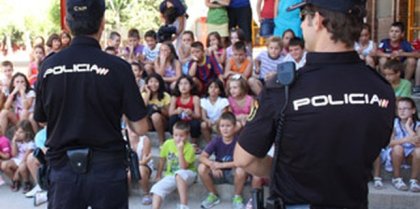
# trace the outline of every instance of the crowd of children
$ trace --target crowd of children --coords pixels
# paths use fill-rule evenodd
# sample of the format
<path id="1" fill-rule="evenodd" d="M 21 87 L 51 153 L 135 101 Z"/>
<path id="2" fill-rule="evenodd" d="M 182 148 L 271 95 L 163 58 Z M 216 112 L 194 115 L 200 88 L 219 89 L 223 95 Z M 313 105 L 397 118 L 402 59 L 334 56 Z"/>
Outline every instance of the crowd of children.
<path id="1" fill-rule="evenodd" d="M 152 140 L 147 136 L 137 136 L 130 132 L 132 146 L 138 154 L 142 180 L 138 183 L 143 191 L 142 204 L 151 205 L 155 209 L 160 208 L 165 197 L 177 189 L 180 201 L 179 208 L 188 208 L 188 187 L 199 178 L 209 193 L 203 199 L 201 207 L 209 209 L 220 202 L 219 196 L 214 183 L 227 183 L 234 184 L 232 208 L 245 208 L 242 194 L 245 183 L 250 178 L 253 189 L 261 187 L 263 180 L 255 176 L 250 177 L 244 170 L 235 167 L 233 163 L 233 152 L 238 136 L 268 79 L 276 73 L 277 65 L 284 62 L 294 62 L 297 70 L 306 64 L 306 54 L 304 42 L 300 37 L 300 31 L 294 28 L 282 30 L 282 37 L 272 36 L 274 30 L 272 25 L 279 17 L 271 15 L 267 5 L 278 4 L 278 1 L 265 1 L 264 8 L 259 14 L 263 29 L 261 33 L 265 38 L 266 49 L 254 55 L 251 47 L 245 40 L 244 32 L 239 28 L 228 30 L 226 9 L 222 6 L 230 2 L 221 0 L 215 1 L 205 1 L 209 8 L 209 31 L 206 43 L 195 41 L 195 33 L 184 29 L 185 11 L 170 11 L 174 6 L 171 0 L 160 9 L 165 13 L 176 12 L 176 19 L 168 20 L 168 24 L 176 24 L 178 28 L 171 41 L 160 42 L 156 30 L 147 30 L 142 38 L 141 32 L 134 28 L 128 31 L 127 46 L 122 46 L 122 36 L 116 31 L 110 32 L 104 51 L 120 57 L 130 63 L 148 112 L 149 130 L 157 132 L 160 154 L 160 162 L 152 162 Z M 387 170 L 393 169 L 394 173 L 392 184 L 399 190 L 409 190 L 420 193 L 420 187 L 417 182 L 420 165 L 420 128 L 415 105 L 409 98 L 413 92 L 411 84 L 414 77 L 414 93 L 420 92 L 420 67 L 418 62 L 419 54 L 404 38 L 404 25 L 397 22 L 390 27 L 389 38 L 382 40 L 378 46 L 370 39 L 370 26 L 364 25 L 359 41 L 355 45 L 355 49 L 366 63 L 379 71 L 394 89 L 398 100 L 398 117 L 395 122 L 391 142 L 375 163 L 374 177 L 374 186 L 380 189 L 383 185 L 380 175 L 380 167 L 383 161 Z M 35 146 L 33 134 L 42 128 L 32 120 L 35 94 L 33 89 L 40 64 L 47 55 L 64 49 L 70 44 L 71 36 L 64 32 L 59 35 L 53 33 L 44 45 L 44 38 L 38 38 L 34 42 L 33 52 L 27 74 L 13 73 L 13 63 L 6 61 L 1 62 L 0 121 L 0 171 L 10 178 L 12 191 L 18 191 L 23 183 L 23 190 L 31 197 L 42 190 L 36 185 L 31 192 L 39 164 L 31 154 L 36 147 L 44 148 L 45 140 Z M 408 187 L 400 176 L 400 166 L 411 162 L 412 172 Z M 15 130 L 10 141 L 5 135 L 10 131 L 13 126 Z M 165 132 L 171 132 L 172 138 L 166 139 Z M 0 175 L 0 185 L 5 183 Z M 262 7 L 262 1 L 257 2 Z"/>

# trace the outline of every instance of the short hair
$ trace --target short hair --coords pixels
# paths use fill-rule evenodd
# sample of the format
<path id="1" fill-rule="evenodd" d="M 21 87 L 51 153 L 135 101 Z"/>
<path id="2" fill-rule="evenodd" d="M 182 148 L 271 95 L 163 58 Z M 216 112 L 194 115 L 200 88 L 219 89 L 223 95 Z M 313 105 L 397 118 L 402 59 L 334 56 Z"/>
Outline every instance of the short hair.
<path id="1" fill-rule="evenodd" d="M 392 22 L 391 27 L 398 27 L 401 31 L 403 34 L 405 31 L 405 27 L 404 23 L 398 21 L 393 23 Z"/>
<path id="2" fill-rule="evenodd" d="M 303 39 L 302 39 L 298 37 L 295 37 L 291 39 L 289 43 L 289 46 L 300 46 L 303 50 L 305 45 L 305 44 Z"/>
<path id="3" fill-rule="evenodd" d="M 157 33 L 153 30 L 149 30 L 145 33 L 144 37 L 146 38 L 149 37 L 154 39 L 157 40 Z"/>
<path id="4" fill-rule="evenodd" d="M 195 40 L 194 33 L 192 31 L 188 30 L 187 30 L 183 32 L 182 35 L 182 36 L 186 35 L 190 35 L 190 36 L 192 39 L 193 42 Z"/>
<path id="5" fill-rule="evenodd" d="M 138 30 L 134 28 L 133 28 L 129 30 L 128 33 L 128 37 L 131 37 L 140 39 L 140 34 Z"/>
<path id="6" fill-rule="evenodd" d="M 241 41 L 239 41 L 234 44 L 233 45 L 233 49 L 239 51 L 247 52 L 246 46 L 245 42 Z"/>
<path id="7" fill-rule="evenodd" d="M 290 33 L 294 36 L 292 37 L 296 37 L 295 33 L 292 29 L 288 29 L 284 31 L 282 35 L 282 37 L 283 39 L 286 33 Z"/>
<path id="8" fill-rule="evenodd" d="M 277 43 L 282 49 L 283 47 L 283 42 L 281 38 L 277 36 L 270 36 L 272 37 L 268 38 L 267 42 L 267 46 L 271 43 Z"/>
<path id="9" fill-rule="evenodd" d="M 52 44 L 54 40 L 59 40 L 61 43 L 61 39 L 59 35 L 55 33 L 54 33 L 49 36 L 47 41 L 46 44 L 48 47 L 52 47 Z"/>
<path id="10" fill-rule="evenodd" d="M 199 41 L 195 41 L 197 42 L 193 42 L 191 45 L 191 48 L 196 48 L 202 50 L 200 51 L 204 51 L 204 45 Z"/>
<path id="11" fill-rule="evenodd" d="M 103 12 L 101 8 L 98 8 L 97 11 L 93 12 L 86 17 L 80 17 L 79 14 L 66 12 L 66 21 L 69 28 L 71 32 L 74 36 L 85 35 L 92 35 L 98 33 L 104 16 L 104 10 Z"/>
<path id="12" fill-rule="evenodd" d="M 400 72 L 399 73 L 403 72 L 404 67 L 403 65 L 400 61 L 393 59 L 389 59 L 391 60 L 386 60 L 388 61 L 384 64 L 383 68 L 384 70 L 387 69 L 391 70 L 395 73 L 396 73 Z"/>
<path id="13" fill-rule="evenodd" d="M 109 39 L 114 39 L 116 37 L 121 37 L 121 36 L 118 32 L 114 31 L 112 31 L 109 36 Z"/>
<path id="14" fill-rule="evenodd" d="M 4 60 L 1 64 L 2 67 L 8 67 L 9 66 L 13 68 L 13 63 L 11 61 L 7 60 L 5 62 Z"/>
<path id="15" fill-rule="evenodd" d="M 363 19 L 365 12 L 364 8 L 355 9 L 353 13 L 345 13 L 334 11 L 329 10 L 317 7 L 312 5 L 305 6 L 305 9 L 313 13 L 317 12 L 323 17 L 322 24 L 331 35 L 329 38 L 335 42 L 341 41 L 340 42 L 344 43 L 346 47 L 353 47 L 355 42 L 359 39 L 362 28 L 363 23 Z"/>
<path id="16" fill-rule="evenodd" d="M 173 127 L 173 130 L 177 129 L 180 130 L 184 131 L 188 133 L 190 133 L 190 128 L 191 130 L 189 123 L 188 123 L 184 121 L 179 121 L 175 123 Z"/>
<path id="17" fill-rule="evenodd" d="M 236 125 L 236 116 L 231 112 L 224 112 L 220 117 L 219 122 L 219 124 L 221 120 L 227 120 L 231 122 L 235 125 Z"/>

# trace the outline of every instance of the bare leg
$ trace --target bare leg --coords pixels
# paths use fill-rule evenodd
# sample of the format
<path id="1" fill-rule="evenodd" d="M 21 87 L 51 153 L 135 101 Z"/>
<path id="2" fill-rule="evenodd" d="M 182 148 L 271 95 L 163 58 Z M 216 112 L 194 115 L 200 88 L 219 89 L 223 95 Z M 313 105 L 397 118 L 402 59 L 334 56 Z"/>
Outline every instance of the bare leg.
<path id="1" fill-rule="evenodd" d="M 394 174 L 394 178 L 398 178 L 401 177 L 400 172 L 401 165 L 404 159 L 404 150 L 402 146 L 400 145 L 396 145 L 392 148 L 391 155 L 392 161 Z"/>
<path id="2" fill-rule="evenodd" d="M 419 175 L 420 165 L 420 147 L 416 147 L 414 151 L 412 153 L 412 166 L 411 179 L 417 179 Z"/>
<path id="3" fill-rule="evenodd" d="M 140 181 L 141 188 L 142 188 L 144 193 L 147 194 L 149 194 L 149 185 L 150 181 L 149 180 L 150 170 L 145 166 L 140 166 L 140 171 L 142 179 Z"/>
<path id="4" fill-rule="evenodd" d="M 388 59 L 384 57 L 380 57 L 379 60 L 379 65 L 380 71 L 383 70 L 383 66 L 384 66 Z"/>
<path id="5" fill-rule="evenodd" d="M 380 160 L 381 162 L 379 155 L 376 160 L 374 162 L 374 172 L 373 176 L 376 177 L 380 177 L 380 172 L 381 164 Z"/>
<path id="6" fill-rule="evenodd" d="M 420 85 L 420 59 L 418 59 L 417 64 L 417 66 L 415 74 L 415 83 L 416 87 L 418 85 Z"/>
<path id="7" fill-rule="evenodd" d="M 211 172 L 209 168 L 205 165 L 203 164 L 199 164 L 198 168 L 198 172 L 201 180 L 202 180 L 202 182 L 208 191 L 216 195 L 217 195 L 217 191 L 213 183 L 212 177 L 211 176 Z"/>
<path id="8" fill-rule="evenodd" d="M 153 194 L 152 207 L 154 209 L 160 209 L 163 199 L 159 195 Z"/>
<path id="9" fill-rule="evenodd" d="M 2 163 L 2 169 L 3 171 L 9 179 L 14 180 L 14 175 L 17 168 L 17 166 L 14 162 L 13 160 L 9 160 Z"/>
<path id="10" fill-rule="evenodd" d="M 28 182 L 29 180 L 29 172 L 28 170 L 25 162 L 22 162 L 18 167 L 17 172 L 19 176 L 20 174 L 21 180 L 23 180 L 24 182 Z"/>
<path id="11" fill-rule="evenodd" d="M 153 113 L 151 117 L 153 125 L 157 133 L 158 133 L 159 141 L 160 144 L 164 144 L 163 143 L 165 139 L 165 133 L 166 121 L 164 117 L 159 113 Z"/>
<path id="12" fill-rule="evenodd" d="M 36 183 L 37 179 L 37 171 L 40 165 L 38 161 L 33 155 L 34 154 L 29 154 L 26 162 L 28 169 L 32 177 L 35 181 Z"/>
<path id="13" fill-rule="evenodd" d="M 211 140 L 211 127 L 209 127 L 207 122 L 203 121 L 202 123 L 201 121 L 201 132 L 205 141 L 208 142 Z"/>
<path id="14" fill-rule="evenodd" d="M 188 186 L 186 182 L 180 177 L 182 176 L 176 175 L 176 182 L 178 191 L 180 198 L 180 204 L 187 205 L 188 205 Z"/>
<path id="15" fill-rule="evenodd" d="M 238 168 L 235 168 L 234 185 L 235 189 L 235 195 L 241 195 L 243 191 L 244 186 L 246 181 L 246 179 L 248 175 L 243 169 L 236 167 Z"/>
<path id="16" fill-rule="evenodd" d="M 405 79 L 410 80 L 412 78 L 413 78 L 415 70 L 416 70 L 416 59 L 411 57 L 409 58 L 407 58 L 405 62 L 406 67 L 405 68 Z"/>
<path id="17" fill-rule="evenodd" d="M 257 78 L 251 77 L 250 79 L 249 77 L 248 84 L 251 90 L 255 95 L 259 95 L 260 91 L 261 93 L 262 88 L 262 84 Z"/>

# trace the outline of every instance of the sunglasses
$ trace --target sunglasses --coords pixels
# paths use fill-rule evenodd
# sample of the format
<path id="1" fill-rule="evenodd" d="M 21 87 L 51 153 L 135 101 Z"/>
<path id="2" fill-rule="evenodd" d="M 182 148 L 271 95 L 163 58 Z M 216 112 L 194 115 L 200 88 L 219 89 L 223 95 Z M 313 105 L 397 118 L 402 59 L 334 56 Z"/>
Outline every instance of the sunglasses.
<path id="1" fill-rule="evenodd" d="M 231 79 L 234 80 L 240 80 L 242 78 L 241 74 L 233 74 L 235 75 L 231 76 Z"/>
<path id="2" fill-rule="evenodd" d="M 305 19 L 307 15 L 314 16 L 316 12 L 315 11 L 311 11 L 303 9 L 302 9 L 300 13 L 300 20 L 303 22 Z"/>

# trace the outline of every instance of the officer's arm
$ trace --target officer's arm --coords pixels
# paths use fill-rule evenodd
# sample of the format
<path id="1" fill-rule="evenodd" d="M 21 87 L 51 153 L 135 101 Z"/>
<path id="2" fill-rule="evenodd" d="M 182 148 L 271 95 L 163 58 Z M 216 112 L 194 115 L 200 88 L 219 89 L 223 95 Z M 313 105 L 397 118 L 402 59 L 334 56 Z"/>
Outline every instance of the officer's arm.
<path id="1" fill-rule="evenodd" d="M 234 162 L 236 167 L 239 167 L 244 169 L 245 171 L 257 176 L 262 177 L 269 177 L 270 175 L 272 164 L 272 158 L 268 156 L 267 156 L 263 158 L 259 158 L 255 156 L 252 155 L 242 148 L 239 143 L 237 143 L 235 148 L 234 155 Z"/>
<path id="2" fill-rule="evenodd" d="M 148 124 L 147 117 L 143 117 L 143 118 L 137 121 L 131 121 L 127 119 L 126 120 L 127 124 L 131 130 L 135 132 L 138 135 L 144 135 L 148 130 L 149 129 Z"/>

